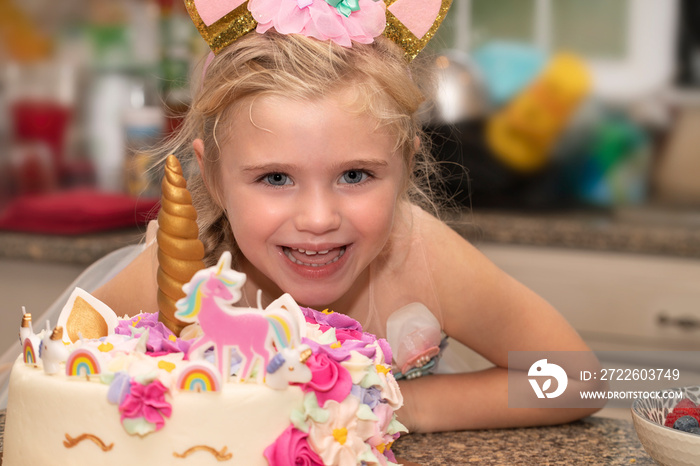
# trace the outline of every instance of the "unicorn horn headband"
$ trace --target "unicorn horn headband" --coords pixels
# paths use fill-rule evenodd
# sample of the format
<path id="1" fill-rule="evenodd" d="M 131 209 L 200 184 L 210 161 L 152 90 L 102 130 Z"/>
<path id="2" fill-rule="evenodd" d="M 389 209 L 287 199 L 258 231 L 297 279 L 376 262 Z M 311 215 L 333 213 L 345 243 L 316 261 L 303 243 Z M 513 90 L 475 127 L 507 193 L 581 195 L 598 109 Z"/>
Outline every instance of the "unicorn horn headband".
<path id="1" fill-rule="evenodd" d="M 396 43 L 404 50 L 407 61 L 411 61 L 430 42 L 446 15 L 453 0 L 210 0 L 184 0 L 189 14 L 200 33 L 215 55 L 227 46 L 255 29 L 259 34 L 273 28 L 280 34 L 300 34 L 322 40 L 330 40 L 343 46 L 350 47 L 353 41 L 361 43 L 372 43 L 377 36 L 383 35 Z"/>
<path id="2" fill-rule="evenodd" d="M 166 161 L 165 172 L 162 184 L 161 210 L 158 216 L 159 228 L 157 234 L 159 268 L 157 272 L 159 316 L 159 320 L 178 336 L 186 324 L 175 317 L 177 301 L 185 296 L 182 286 L 190 281 L 194 274 L 205 267 L 202 260 L 204 256 L 204 246 L 198 238 L 197 214 L 192 202 L 180 164 L 175 156 L 169 155 Z"/>

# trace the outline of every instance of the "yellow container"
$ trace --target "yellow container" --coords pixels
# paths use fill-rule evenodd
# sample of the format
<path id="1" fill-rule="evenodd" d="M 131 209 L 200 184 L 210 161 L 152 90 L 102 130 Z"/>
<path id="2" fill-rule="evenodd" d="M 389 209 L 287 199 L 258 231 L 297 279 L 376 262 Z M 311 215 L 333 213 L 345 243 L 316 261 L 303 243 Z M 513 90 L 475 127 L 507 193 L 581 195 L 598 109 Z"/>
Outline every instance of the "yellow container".
<path id="1" fill-rule="evenodd" d="M 543 167 L 550 158 L 554 144 L 582 100 L 589 92 L 591 85 L 591 78 L 585 63 L 578 57 L 569 53 L 561 53 L 554 56 L 542 74 L 500 111 L 493 115 L 487 124 L 486 135 L 487 143 L 497 158 L 510 167 L 522 172 L 533 172 Z"/>

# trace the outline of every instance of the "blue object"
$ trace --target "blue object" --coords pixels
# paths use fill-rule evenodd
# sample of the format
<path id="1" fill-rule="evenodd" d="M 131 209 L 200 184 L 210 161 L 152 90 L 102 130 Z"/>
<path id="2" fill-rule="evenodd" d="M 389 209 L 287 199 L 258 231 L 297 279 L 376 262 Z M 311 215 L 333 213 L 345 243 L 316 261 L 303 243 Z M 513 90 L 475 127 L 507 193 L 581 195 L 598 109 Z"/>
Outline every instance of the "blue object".
<path id="1" fill-rule="evenodd" d="M 679 430 L 686 432 L 690 432 L 694 428 L 698 428 L 699 426 L 698 420 L 691 416 L 683 416 L 678 419 L 674 422 L 673 428 Z"/>
<path id="2" fill-rule="evenodd" d="M 523 43 L 500 41 L 495 41 L 488 43 L 472 52 L 473 60 L 480 72 L 487 92 L 491 102 L 497 105 L 501 105 L 513 98 L 538 75 L 545 65 L 548 59 L 547 55 L 542 51 L 532 46 Z"/>
<path id="3" fill-rule="evenodd" d="M 639 204 L 646 200 L 648 188 L 648 173 L 650 161 L 650 154 L 648 137 L 643 129 L 622 114 L 609 114 L 602 117 L 592 132 L 585 158 L 579 167 L 577 193 L 579 199 L 585 203 L 603 207 L 620 205 Z"/>

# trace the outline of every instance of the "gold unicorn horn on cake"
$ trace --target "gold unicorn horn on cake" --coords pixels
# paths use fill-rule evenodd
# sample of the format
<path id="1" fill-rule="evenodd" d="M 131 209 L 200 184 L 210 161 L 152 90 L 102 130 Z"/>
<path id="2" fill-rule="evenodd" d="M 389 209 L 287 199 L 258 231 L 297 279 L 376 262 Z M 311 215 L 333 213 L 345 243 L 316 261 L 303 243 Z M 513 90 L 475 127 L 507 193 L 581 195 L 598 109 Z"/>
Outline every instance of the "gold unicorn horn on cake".
<path id="1" fill-rule="evenodd" d="M 168 155 L 165 166 L 165 175 L 162 182 L 161 210 L 158 216 L 159 228 L 157 234 L 159 268 L 157 274 L 157 280 L 159 288 L 157 298 L 159 309 L 159 320 L 178 336 L 186 324 L 177 319 L 175 315 L 177 301 L 185 296 L 181 286 L 187 283 L 197 271 L 203 269 L 204 246 L 198 238 L 197 214 L 192 202 L 180 164 L 175 155 Z"/>

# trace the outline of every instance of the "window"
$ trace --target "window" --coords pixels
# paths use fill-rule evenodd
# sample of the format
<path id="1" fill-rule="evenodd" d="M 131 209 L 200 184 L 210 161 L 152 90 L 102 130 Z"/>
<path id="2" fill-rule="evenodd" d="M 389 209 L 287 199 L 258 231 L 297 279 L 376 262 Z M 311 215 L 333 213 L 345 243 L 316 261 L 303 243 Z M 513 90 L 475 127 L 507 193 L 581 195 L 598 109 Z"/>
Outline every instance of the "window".
<path id="1" fill-rule="evenodd" d="M 471 51 L 490 41 L 497 40 L 515 41 L 534 45 L 548 52 L 565 49 L 578 53 L 586 59 L 592 70 L 595 94 L 612 101 L 628 101 L 657 91 L 672 82 L 678 0 L 454 0 L 450 20 L 438 41 L 462 51 Z"/>

